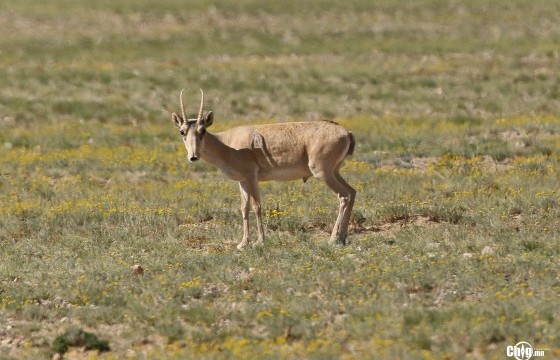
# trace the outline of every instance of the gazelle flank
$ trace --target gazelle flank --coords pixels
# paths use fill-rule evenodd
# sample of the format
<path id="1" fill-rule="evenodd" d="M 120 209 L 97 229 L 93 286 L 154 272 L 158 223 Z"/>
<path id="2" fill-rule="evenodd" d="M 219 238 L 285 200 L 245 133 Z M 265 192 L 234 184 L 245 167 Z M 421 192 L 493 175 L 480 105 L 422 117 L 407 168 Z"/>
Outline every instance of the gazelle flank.
<path id="1" fill-rule="evenodd" d="M 241 250 L 247 245 L 249 236 L 249 224 L 248 220 L 250 203 L 256 216 L 258 236 L 257 244 L 264 243 L 264 235 L 259 188 L 258 182 L 271 180 L 286 181 L 301 179 L 305 180 L 312 176 L 321 180 L 338 195 L 339 203 L 339 212 L 330 239 L 330 243 L 346 243 L 350 218 L 356 195 L 356 191 L 341 176 L 339 170 L 345 158 L 353 153 L 355 142 L 353 135 L 343 127 L 331 121 L 320 121 L 240 126 L 215 134 L 206 131 L 214 123 L 212 110 L 203 115 L 204 97 L 203 90 L 197 119 L 187 119 L 183 99 L 183 89 L 180 94 L 181 114 L 172 113 L 172 121 L 179 130 L 186 148 L 189 161 L 203 160 L 217 167 L 229 178 L 238 182 L 241 193 L 241 208 L 243 223 L 243 237 L 237 248 Z"/>

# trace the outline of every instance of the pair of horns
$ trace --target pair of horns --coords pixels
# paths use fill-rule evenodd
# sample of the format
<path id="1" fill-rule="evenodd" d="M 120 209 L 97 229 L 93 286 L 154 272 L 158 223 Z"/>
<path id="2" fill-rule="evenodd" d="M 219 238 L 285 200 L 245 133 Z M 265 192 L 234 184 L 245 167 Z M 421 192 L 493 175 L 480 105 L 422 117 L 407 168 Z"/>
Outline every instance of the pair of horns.
<path id="1" fill-rule="evenodd" d="M 204 99 L 204 94 L 202 89 L 200 89 L 201 95 L 201 100 L 200 107 L 198 115 L 197 120 L 198 121 L 202 120 L 203 111 Z M 182 115 L 184 120 L 187 121 L 186 113 L 183 101 L 183 93 L 185 89 L 186 88 L 183 88 L 180 93 L 180 100 Z"/>

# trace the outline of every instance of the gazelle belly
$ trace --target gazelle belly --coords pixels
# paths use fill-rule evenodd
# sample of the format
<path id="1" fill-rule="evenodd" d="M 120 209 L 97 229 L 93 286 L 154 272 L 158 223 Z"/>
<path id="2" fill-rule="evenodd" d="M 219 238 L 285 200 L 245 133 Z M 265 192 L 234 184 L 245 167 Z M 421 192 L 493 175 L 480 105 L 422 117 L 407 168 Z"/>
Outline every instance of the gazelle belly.
<path id="1" fill-rule="evenodd" d="M 265 169 L 261 169 L 258 174 L 258 181 L 269 181 L 273 180 L 278 181 L 290 181 L 300 179 L 307 177 L 312 176 L 311 172 L 307 166 L 301 166 L 297 167 L 282 167 Z"/>

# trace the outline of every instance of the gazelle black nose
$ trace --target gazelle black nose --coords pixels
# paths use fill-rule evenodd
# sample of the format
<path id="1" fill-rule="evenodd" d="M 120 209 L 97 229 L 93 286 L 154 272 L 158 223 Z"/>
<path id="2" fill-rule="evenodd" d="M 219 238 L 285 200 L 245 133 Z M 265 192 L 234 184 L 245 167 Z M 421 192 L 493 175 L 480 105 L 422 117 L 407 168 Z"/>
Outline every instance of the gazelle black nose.
<path id="1" fill-rule="evenodd" d="M 194 162 L 198 160 L 198 157 L 196 156 L 192 156 L 190 159 L 191 162 Z"/>

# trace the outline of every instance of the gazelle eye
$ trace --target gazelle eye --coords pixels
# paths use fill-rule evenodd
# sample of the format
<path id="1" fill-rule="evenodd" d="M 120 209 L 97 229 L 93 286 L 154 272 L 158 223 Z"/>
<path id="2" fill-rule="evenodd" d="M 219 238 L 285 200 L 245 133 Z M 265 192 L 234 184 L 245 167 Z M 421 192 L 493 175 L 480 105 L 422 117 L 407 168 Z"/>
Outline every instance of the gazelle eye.
<path id="1" fill-rule="evenodd" d="M 185 131 L 181 129 L 180 132 L 181 135 L 184 136 L 185 136 Z"/>

